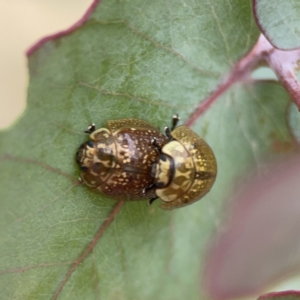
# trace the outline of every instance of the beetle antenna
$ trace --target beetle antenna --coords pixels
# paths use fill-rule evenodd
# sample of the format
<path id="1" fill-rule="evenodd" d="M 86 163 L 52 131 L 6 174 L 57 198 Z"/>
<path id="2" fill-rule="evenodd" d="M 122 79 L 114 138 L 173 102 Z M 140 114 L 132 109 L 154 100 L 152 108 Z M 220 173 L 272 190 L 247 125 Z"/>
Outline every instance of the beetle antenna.
<path id="1" fill-rule="evenodd" d="M 174 114 L 176 115 L 173 115 L 172 120 L 172 124 L 171 131 L 173 131 L 177 125 L 180 119 L 178 114 Z"/>

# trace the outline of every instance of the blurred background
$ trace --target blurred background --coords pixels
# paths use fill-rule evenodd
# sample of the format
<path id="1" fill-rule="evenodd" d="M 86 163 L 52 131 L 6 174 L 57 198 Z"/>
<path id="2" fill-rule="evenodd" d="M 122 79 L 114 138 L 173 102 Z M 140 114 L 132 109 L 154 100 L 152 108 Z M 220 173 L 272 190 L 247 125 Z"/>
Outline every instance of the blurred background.
<path id="1" fill-rule="evenodd" d="M 50 1 L 32 0 L 0 0 L 0 7 L 1 15 L 0 20 L 0 37 L 1 35 L 0 60 L 0 130 L 12 125 L 15 120 L 20 116 L 25 109 L 26 105 L 28 78 L 26 50 L 42 38 L 68 28 L 81 18 L 93 0 L 54 0 Z M 255 71 L 252 77 L 257 78 L 275 78 L 273 72 L 266 68 Z"/>
<path id="2" fill-rule="evenodd" d="M 1 14 L 0 21 L 0 34 L 1 38 L 0 55 L 0 129 L 10 126 L 22 113 L 26 106 L 28 78 L 26 50 L 41 38 L 46 36 L 68 28 L 81 18 L 93 0 L 53 0 L 49 1 L 33 0 L 0 0 L 0 7 Z"/>

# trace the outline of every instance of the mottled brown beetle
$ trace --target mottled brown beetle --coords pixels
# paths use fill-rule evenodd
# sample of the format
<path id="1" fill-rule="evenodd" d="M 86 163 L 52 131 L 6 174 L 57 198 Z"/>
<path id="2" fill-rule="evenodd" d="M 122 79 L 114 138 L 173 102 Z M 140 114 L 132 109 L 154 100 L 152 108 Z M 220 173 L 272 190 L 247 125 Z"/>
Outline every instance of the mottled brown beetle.
<path id="1" fill-rule="evenodd" d="M 117 200 L 135 200 L 150 199 L 149 204 L 158 198 L 167 203 L 159 206 L 163 209 L 168 210 L 185 206 L 202 198 L 211 188 L 215 180 L 217 169 L 215 157 L 210 147 L 199 136 L 186 126 L 176 126 L 179 119 L 177 114 L 173 118 L 173 124 L 171 130 L 166 126 L 165 131 L 165 136 L 152 125 L 144 121 L 136 119 L 124 119 L 106 122 L 108 129 L 102 128 L 96 130 L 93 123 L 86 132 L 91 134 L 90 140 L 81 145 L 77 153 L 77 161 L 82 170 L 81 177 L 84 183 L 93 189 L 112 197 Z"/>
<path id="2" fill-rule="evenodd" d="M 151 199 L 155 197 L 155 190 L 150 189 L 145 193 L 144 188 L 153 184 L 153 178 L 151 175 L 151 170 L 153 163 L 158 162 L 159 154 L 151 144 L 151 142 L 154 136 L 158 144 L 162 147 L 168 140 L 157 128 L 145 121 L 137 119 L 122 119 L 107 121 L 107 128 L 101 128 L 95 131 L 95 124 L 90 125 L 86 133 L 90 133 L 90 139 L 81 145 L 77 153 L 76 158 L 81 170 L 80 179 L 88 186 L 95 191 L 100 192 L 113 198 L 120 201 L 123 200 L 129 201 Z"/>

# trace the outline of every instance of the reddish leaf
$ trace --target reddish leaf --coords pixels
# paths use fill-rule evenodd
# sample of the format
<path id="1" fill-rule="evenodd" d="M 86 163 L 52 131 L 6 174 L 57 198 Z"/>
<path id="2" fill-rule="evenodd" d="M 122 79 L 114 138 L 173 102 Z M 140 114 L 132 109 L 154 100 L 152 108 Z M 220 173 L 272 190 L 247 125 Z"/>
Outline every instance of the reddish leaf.
<path id="1" fill-rule="evenodd" d="M 222 233 L 211 250 L 206 272 L 207 288 L 214 299 L 231 299 L 235 297 L 255 294 L 267 285 L 299 269 L 300 265 L 300 238 L 299 234 L 300 222 L 300 203 L 299 199 L 300 191 L 299 179 L 300 175 L 300 160 L 298 156 L 286 162 L 282 162 L 271 167 L 267 175 L 257 174 L 236 196 L 236 205 L 233 210 L 232 218 L 227 226 L 227 231 Z"/>
<path id="2" fill-rule="evenodd" d="M 262 295 L 257 299 L 260 300 L 268 300 L 266 299 L 275 300 L 299 300 L 300 298 L 300 291 L 290 290 L 289 291 L 275 292 L 270 293 Z"/>

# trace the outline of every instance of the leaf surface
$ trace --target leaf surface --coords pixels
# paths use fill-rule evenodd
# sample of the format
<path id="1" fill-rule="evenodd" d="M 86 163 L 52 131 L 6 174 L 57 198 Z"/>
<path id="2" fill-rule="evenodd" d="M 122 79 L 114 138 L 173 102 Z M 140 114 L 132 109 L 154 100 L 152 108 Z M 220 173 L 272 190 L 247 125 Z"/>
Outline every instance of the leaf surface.
<path id="1" fill-rule="evenodd" d="M 255 15 L 258 25 L 263 33 L 274 47 L 285 50 L 294 49 L 300 47 L 300 25 L 299 21 L 300 9 L 300 5 L 299 1 L 295 0 L 289 0 L 285 1 L 275 0 L 271 1 L 265 0 L 253 0 L 254 10 Z"/>
<path id="2" fill-rule="evenodd" d="M 48 41 L 29 57 L 30 80 L 27 111 L 14 126 L 0 134 L 0 195 L 1 199 L 0 220 L 0 285 L 2 297 L 6 299 L 180 299 L 207 299 L 202 284 L 202 271 L 204 267 L 207 245 L 222 216 L 224 201 L 234 187 L 237 180 L 249 167 L 259 165 L 261 160 L 278 156 L 285 148 L 280 146 L 291 141 L 283 118 L 289 97 L 277 83 L 260 83 L 238 86 L 224 95 L 192 128 L 213 147 L 218 163 L 219 173 L 212 191 L 202 200 L 186 208 L 169 213 L 159 209 L 159 202 L 148 208 L 145 202 L 126 203 L 116 208 L 116 203 L 77 184 L 78 170 L 74 157 L 78 147 L 87 137 L 81 132 L 93 121 L 100 127 L 109 119 L 138 118 L 146 120 L 162 128 L 170 123 L 171 115 L 179 113 L 183 122 L 187 120 L 196 105 L 214 89 L 236 61 L 251 48 L 258 36 L 249 1 L 140 1 L 108 1 L 104 0 L 82 26 L 66 36 Z M 80 258 L 88 249 L 92 250 L 81 260 Z"/>

